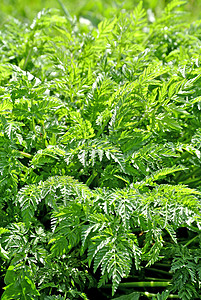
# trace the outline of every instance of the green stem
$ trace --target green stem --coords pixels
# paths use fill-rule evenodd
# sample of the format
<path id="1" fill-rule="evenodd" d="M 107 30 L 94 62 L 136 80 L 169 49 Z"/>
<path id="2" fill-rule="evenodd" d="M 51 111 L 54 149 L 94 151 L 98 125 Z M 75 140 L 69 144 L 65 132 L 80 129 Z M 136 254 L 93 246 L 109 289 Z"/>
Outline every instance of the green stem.
<path id="1" fill-rule="evenodd" d="M 21 282 L 20 286 L 21 284 L 22 293 L 24 298 L 22 299 L 26 300 L 27 298 L 25 292 L 25 290 Z"/>
<path id="2" fill-rule="evenodd" d="M 166 282 L 168 281 L 163 282 L 155 281 L 147 281 L 149 282 L 144 281 L 142 282 L 129 282 L 121 283 L 119 284 L 119 288 L 132 288 L 139 287 L 137 288 L 142 287 L 168 287 L 170 285 L 170 281 Z M 102 287 L 105 288 L 111 288 L 111 284 L 106 284 L 106 285 Z"/>
<path id="3" fill-rule="evenodd" d="M 198 235 L 196 236 L 189 241 L 183 246 L 186 247 L 199 237 Z"/>
<path id="4" fill-rule="evenodd" d="M 169 272 L 158 269 L 154 268 L 148 268 L 150 269 L 146 269 L 152 271 L 163 274 L 164 275 L 169 275 L 170 277 L 171 274 Z"/>
<path id="5" fill-rule="evenodd" d="M 143 295 L 149 298 L 153 297 L 157 297 L 157 294 L 146 292 L 140 292 L 142 296 Z M 176 295 L 172 294 L 171 294 L 167 297 L 170 298 L 175 298 L 179 299 L 180 297 Z"/>
<path id="6" fill-rule="evenodd" d="M 153 281 L 167 281 L 168 283 L 169 279 L 167 279 L 161 278 L 162 279 L 159 278 L 145 277 L 146 280 Z"/>
<path id="7" fill-rule="evenodd" d="M 23 156 L 27 158 L 32 158 L 32 155 L 28 153 L 22 152 L 24 151 L 19 151 L 19 153 Z"/>
<path id="8" fill-rule="evenodd" d="M 24 62 L 23 66 L 23 70 L 26 70 L 27 64 L 31 55 L 33 48 L 33 44 L 30 49 L 29 47 L 28 53 Z"/>
<path id="9" fill-rule="evenodd" d="M 148 277 L 144 277 L 143 280 L 150 281 L 169 281 L 169 279 L 159 278 Z M 126 278 L 133 279 L 139 279 L 139 276 L 132 276 L 130 275 Z"/>
<path id="10" fill-rule="evenodd" d="M 93 170 L 92 174 L 91 175 L 88 179 L 86 183 L 87 186 L 91 186 L 90 185 L 93 181 L 97 175 L 98 174 L 97 171 Z"/>
<path id="11" fill-rule="evenodd" d="M 168 263 L 155 263 L 156 266 L 161 267 L 170 267 L 171 261 L 168 265 Z"/>
<path id="12" fill-rule="evenodd" d="M 35 121 L 34 117 L 32 115 L 32 129 L 35 134 L 36 134 Z"/>

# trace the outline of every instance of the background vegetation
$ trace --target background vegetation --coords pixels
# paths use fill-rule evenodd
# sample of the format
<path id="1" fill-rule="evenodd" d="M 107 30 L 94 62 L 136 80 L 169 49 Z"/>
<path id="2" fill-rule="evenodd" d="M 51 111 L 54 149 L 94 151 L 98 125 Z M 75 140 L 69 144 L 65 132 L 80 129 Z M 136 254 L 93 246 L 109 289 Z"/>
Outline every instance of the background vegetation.
<path id="1" fill-rule="evenodd" d="M 0 35 L 0 180 L 0 291 L 2 300 L 39 299 L 43 300 L 90 299 L 161 299 L 176 298 L 184 300 L 201 299 L 201 172 L 201 113 L 201 69 L 200 65 L 201 33 L 201 20 L 192 21 L 195 15 L 186 14 L 185 9 L 199 3 L 176 0 L 159 9 L 155 1 L 140 2 L 135 6 L 129 0 L 123 4 L 112 2 L 83 2 L 83 7 L 67 5 L 60 1 L 60 10 L 44 9 L 31 21 L 31 14 L 41 6 L 41 2 L 34 2 L 35 8 L 30 10 L 21 2 L 16 5 L 17 13 L 6 3 L 2 9 L 3 18 Z"/>
<path id="2" fill-rule="evenodd" d="M 134 6 L 140 2 L 137 0 L 128 0 L 124 1 L 116 0 L 76 0 L 72 1 L 68 0 L 63 0 L 62 2 L 72 15 L 81 16 L 88 18 L 95 24 L 99 21 L 104 17 L 113 17 L 113 12 L 117 9 L 122 9 L 133 10 Z M 1 0 L 0 20 L 1 23 L 6 21 L 8 17 L 8 14 L 13 16 L 20 20 L 28 22 L 35 17 L 36 14 L 44 8 L 55 8 L 60 9 L 61 7 L 59 1 L 60 0 Z M 199 0 L 190 0 L 186 1 L 186 5 L 181 8 L 189 13 L 188 19 L 193 20 L 198 19 L 201 15 L 201 4 Z M 171 0 L 144 0 L 143 5 L 146 10 L 151 9 L 157 16 L 161 14 L 164 8 Z"/>

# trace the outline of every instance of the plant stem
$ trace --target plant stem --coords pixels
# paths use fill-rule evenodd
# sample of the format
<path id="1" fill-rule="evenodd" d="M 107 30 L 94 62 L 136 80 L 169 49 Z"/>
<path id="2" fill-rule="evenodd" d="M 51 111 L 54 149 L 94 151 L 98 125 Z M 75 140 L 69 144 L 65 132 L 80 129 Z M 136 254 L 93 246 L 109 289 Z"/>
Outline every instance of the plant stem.
<path id="1" fill-rule="evenodd" d="M 86 185 L 89 186 L 90 186 L 90 185 L 93 181 L 97 175 L 98 173 L 97 172 L 93 170 L 92 174 L 91 175 L 86 182 Z"/>
<path id="2" fill-rule="evenodd" d="M 170 264 L 166 263 L 155 263 L 156 266 L 163 267 L 170 267 L 171 262 L 168 263 Z"/>
<path id="3" fill-rule="evenodd" d="M 170 277 L 171 274 L 169 272 L 158 269 L 154 268 L 149 268 L 148 270 L 160 273 L 165 275 L 169 275 Z"/>
<path id="4" fill-rule="evenodd" d="M 197 236 L 199 235 L 196 236 L 189 241 L 183 246 L 186 247 L 190 244 L 199 237 Z"/>
<path id="5" fill-rule="evenodd" d="M 140 292 L 142 296 L 143 295 L 149 298 L 153 297 L 157 297 L 157 294 L 146 292 Z M 179 299 L 179 296 L 172 294 L 171 294 L 167 296 L 169 297 L 167 298 L 175 298 Z"/>
<path id="6" fill-rule="evenodd" d="M 162 279 L 158 278 L 155 278 L 147 277 L 144 279 L 152 281 L 167 281 L 168 283 L 169 279 L 160 278 Z"/>
<path id="7" fill-rule="evenodd" d="M 23 156 L 27 158 L 32 158 L 32 155 L 28 153 L 22 152 L 24 151 L 19 151 L 19 153 Z"/>
<path id="8" fill-rule="evenodd" d="M 144 277 L 143 280 L 152 281 L 169 281 L 169 279 L 161 278 L 146 277 Z M 129 275 L 131 276 L 126 277 L 130 279 L 136 279 L 134 278 L 138 279 L 140 277 L 138 276 L 133 276 Z"/>
<path id="9" fill-rule="evenodd" d="M 127 282 L 121 283 L 119 284 L 119 288 L 126 288 L 143 287 L 166 287 L 170 285 L 170 281 L 166 282 L 168 281 L 163 282 L 155 281 L 145 281 L 141 282 Z M 105 288 L 111 288 L 112 285 L 110 284 L 106 284 L 106 285 L 102 287 Z"/>
<path id="10" fill-rule="evenodd" d="M 26 70 L 27 64 L 32 53 L 33 47 L 34 46 L 31 46 L 28 51 L 28 53 L 24 62 L 22 69 L 25 70 Z"/>

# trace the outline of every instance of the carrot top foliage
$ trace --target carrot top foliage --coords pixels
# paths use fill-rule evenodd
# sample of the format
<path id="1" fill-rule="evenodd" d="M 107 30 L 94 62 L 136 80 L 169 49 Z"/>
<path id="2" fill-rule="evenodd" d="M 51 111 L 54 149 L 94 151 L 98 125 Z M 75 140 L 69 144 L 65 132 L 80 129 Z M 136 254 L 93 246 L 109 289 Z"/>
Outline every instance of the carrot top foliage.
<path id="1" fill-rule="evenodd" d="M 2 300 L 37 299 L 45 300 L 58 299 L 96 299 L 98 292 L 103 299 L 141 299 L 145 297 L 156 299 L 180 298 L 184 300 L 200 298 L 201 266 L 201 196 L 200 182 L 201 120 L 201 73 L 200 60 L 201 38 L 201 22 L 186 23 L 184 14 L 176 9 L 186 1 L 178 0 L 169 3 L 160 18 L 150 18 L 141 2 L 131 11 L 116 9 L 114 17 L 105 19 L 96 26 L 87 19 L 71 17 L 63 5 L 64 17 L 57 10 L 42 10 L 30 25 L 12 18 L 2 27 L 0 37 L 1 60 L 0 69 L 0 256 L 1 267 L 0 272 Z"/>

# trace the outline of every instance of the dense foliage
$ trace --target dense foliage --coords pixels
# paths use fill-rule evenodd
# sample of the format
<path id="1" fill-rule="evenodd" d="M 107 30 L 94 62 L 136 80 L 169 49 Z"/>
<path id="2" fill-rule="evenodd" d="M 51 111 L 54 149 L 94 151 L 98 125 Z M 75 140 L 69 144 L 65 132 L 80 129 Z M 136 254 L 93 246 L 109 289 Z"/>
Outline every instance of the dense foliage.
<path id="1" fill-rule="evenodd" d="M 91 24 L 97 25 L 104 17 L 108 18 L 113 17 L 117 10 L 125 9 L 128 10 L 133 10 L 134 6 L 138 4 L 139 0 L 73 0 L 16 0 L 1 0 L 0 19 L 0 25 L 6 21 L 9 15 L 16 17 L 22 21 L 25 22 L 32 20 L 39 11 L 45 8 L 45 9 L 52 8 L 61 9 L 62 14 L 62 4 L 66 6 L 70 14 L 89 19 L 93 23 Z M 188 11 L 188 19 L 195 20 L 201 16 L 201 2 L 198 0 L 189 0 L 181 7 L 180 5 L 180 9 Z M 150 8 L 153 13 L 160 16 L 164 8 L 172 0 L 143 0 L 143 7 L 150 12 Z"/>
<path id="2" fill-rule="evenodd" d="M 145 11 L 141 2 L 131 11 L 116 9 L 113 19 L 105 19 L 96 26 L 89 19 L 72 17 L 63 5 L 63 17 L 55 10 L 41 10 L 30 26 L 12 18 L 3 26 L 0 36 L 1 61 L 0 70 L 0 256 L 1 269 L 0 273 L 2 300 L 37 299 L 46 300 L 61 299 L 96 299 L 99 294 L 101 299 L 165 299 L 169 297 L 184 299 L 201 299 L 201 191 L 200 187 L 201 173 L 200 151 L 201 147 L 201 69 L 200 65 L 201 33 L 201 20 L 190 24 L 184 22 L 186 16 L 176 9 L 185 1 L 175 0 L 168 5 L 160 18 L 155 19 L 154 15 Z"/>

